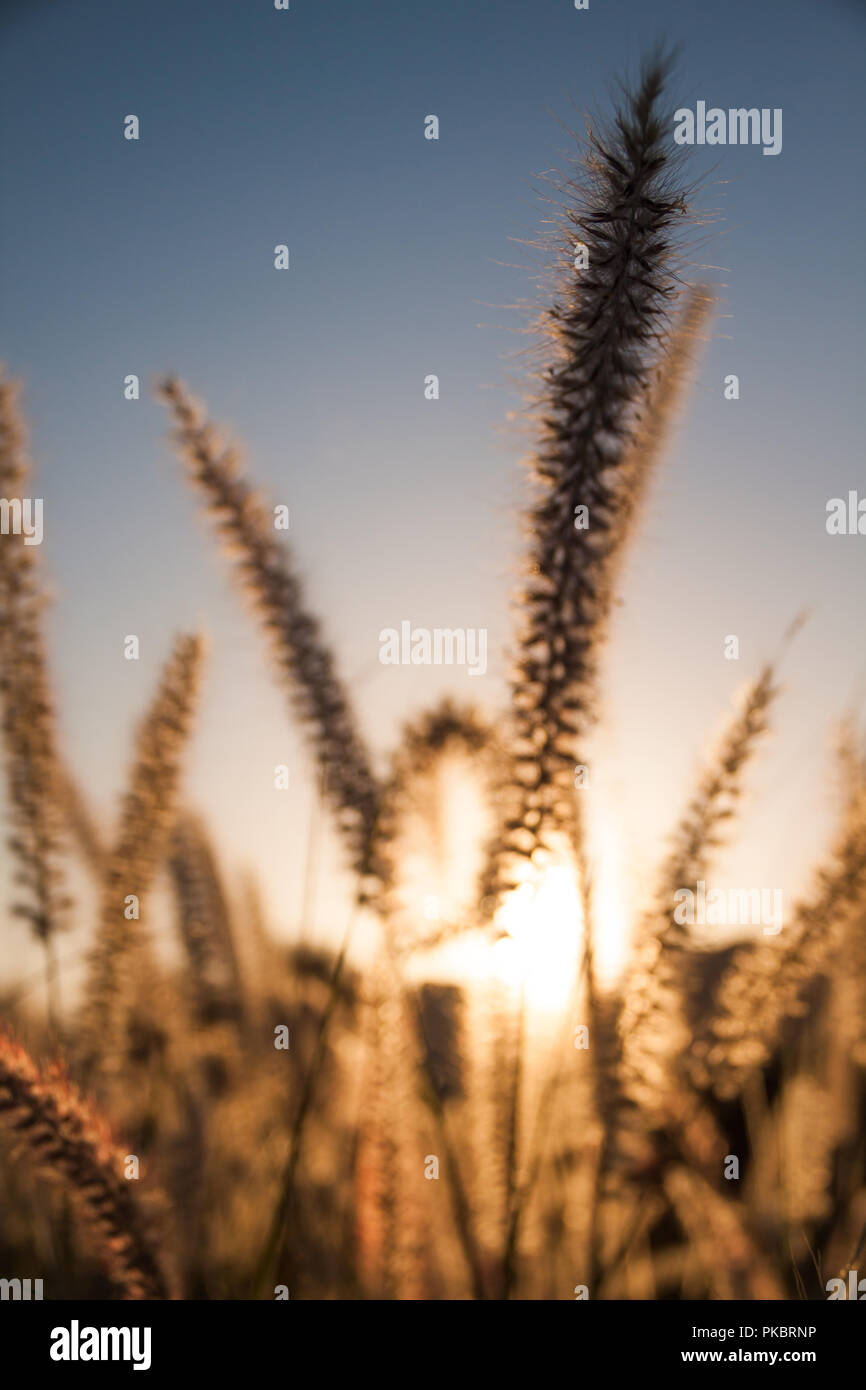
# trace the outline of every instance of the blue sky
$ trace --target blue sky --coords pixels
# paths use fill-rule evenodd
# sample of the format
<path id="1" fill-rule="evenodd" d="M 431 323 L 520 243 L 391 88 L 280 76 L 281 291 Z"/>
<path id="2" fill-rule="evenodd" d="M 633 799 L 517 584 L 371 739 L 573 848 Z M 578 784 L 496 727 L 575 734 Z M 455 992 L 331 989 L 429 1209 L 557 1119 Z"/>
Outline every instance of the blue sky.
<path id="1" fill-rule="evenodd" d="M 857 146 L 866 24 L 857 4 L 735 0 L 722 6 L 593 0 L 585 13 L 560 0 L 407 3 L 294 0 L 287 14 L 263 0 L 152 0 L 142 7 L 73 0 L 8 8 L 0 20 L 0 357 L 24 380 L 47 537 L 41 553 L 56 597 L 51 632 L 65 743 L 82 781 L 107 817 L 122 786 L 133 730 L 176 629 L 204 626 L 212 643 L 202 722 L 191 753 L 190 795 L 209 811 L 230 863 L 258 868 L 276 919 L 291 928 L 299 907 L 309 796 L 304 752 L 165 440 L 165 418 L 145 388 L 166 369 L 180 373 L 243 442 L 252 474 L 292 515 L 291 541 L 377 751 L 392 746 L 396 724 L 447 688 L 496 709 L 503 699 L 511 592 L 520 556 L 516 517 L 527 438 L 507 419 L 521 404 L 522 301 L 533 300 L 538 256 L 521 243 L 538 232 L 540 174 L 566 165 L 583 110 L 607 110 L 616 79 L 635 72 L 644 49 L 659 39 L 681 46 L 670 105 L 782 107 L 785 145 L 776 159 L 748 146 L 692 152 L 705 224 L 694 231 L 686 274 L 716 284 L 722 300 L 627 577 L 610 644 L 600 753 L 610 797 L 619 803 L 632 889 L 640 891 L 706 736 L 800 607 L 813 614 L 784 664 L 788 688 L 774 740 L 752 782 L 756 798 L 735 863 L 742 882 L 800 881 L 826 831 L 832 786 L 826 757 L 832 719 L 863 697 L 866 670 L 861 639 L 866 539 L 825 535 L 825 501 L 866 483 L 863 465 L 863 166 Z M 492 665 L 484 681 L 441 670 L 380 668 L 377 633 L 406 619 L 418 625 L 489 628 Z M 272 787 L 275 761 L 293 767 L 293 790 L 281 800 Z M 122 660 L 122 638 L 132 631 L 143 641 L 139 663 Z M 123 401 L 126 373 L 142 376 L 142 401 Z M 740 635 L 741 661 L 723 661 L 725 634 Z M 273 246 L 290 245 L 291 270 L 273 270 Z M 741 400 L 723 400 L 726 373 L 740 375 Z M 140 141 L 121 138 L 126 114 L 140 116 Z M 423 400 L 423 378 L 440 375 L 440 401 Z M 440 116 L 440 141 L 422 139 L 426 114 Z M 319 929 L 332 928 L 326 896 Z"/>

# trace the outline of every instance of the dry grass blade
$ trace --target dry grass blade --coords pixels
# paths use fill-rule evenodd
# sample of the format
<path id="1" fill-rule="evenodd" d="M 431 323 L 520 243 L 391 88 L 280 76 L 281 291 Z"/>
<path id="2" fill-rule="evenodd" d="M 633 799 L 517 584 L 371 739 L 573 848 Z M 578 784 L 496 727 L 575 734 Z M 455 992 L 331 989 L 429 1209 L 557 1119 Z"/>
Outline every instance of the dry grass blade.
<path id="1" fill-rule="evenodd" d="M 437 920 L 435 927 L 419 928 L 417 903 L 413 903 L 410 923 L 400 923 L 400 896 L 398 890 L 401 862 L 400 834 L 419 797 L 419 787 L 435 771 L 445 755 L 455 753 L 469 760 L 482 785 L 485 798 L 492 808 L 497 802 L 502 750 L 495 730 L 472 705 L 460 705 L 448 698 L 404 724 L 383 791 L 373 842 L 372 866 L 375 889 L 368 900 L 385 924 L 392 944 L 399 949 L 429 948 L 473 924 L 480 917 L 473 904 L 473 922 Z M 437 803 L 432 809 L 441 819 L 441 806 Z M 474 901 L 478 899 L 483 885 L 478 883 Z"/>
<path id="2" fill-rule="evenodd" d="M 58 1183 L 77 1208 L 112 1281 L 127 1299 L 159 1299 L 167 1297 L 166 1280 L 152 1243 L 151 1224 L 135 1200 L 131 1183 L 122 1176 L 124 1157 L 111 1138 L 106 1125 L 58 1070 L 48 1073 L 40 1071 L 28 1054 L 0 1031 L 0 1119 L 14 1136 L 22 1153 L 40 1174 Z"/>
<path id="3" fill-rule="evenodd" d="M 646 405 L 637 422 L 631 444 L 618 473 L 618 513 L 616 534 L 610 538 L 615 548 L 611 558 L 625 553 L 638 521 L 654 476 L 675 425 L 686 394 L 697 346 L 701 341 L 715 301 L 715 296 L 709 287 L 700 284 L 689 287 L 684 293 L 659 363 L 651 374 Z M 607 580 L 610 587 L 616 566 L 610 564 Z"/>
<path id="4" fill-rule="evenodd" d="M 720 982 L 713 1007 L 706 1013 L 694 1042 L 690 1067 L 695 1084 L 712 1087 L 720 1096 L 736 1095 L 755 1071 L 767 1065 L 781 1041 L 784 1028 L 790 1036 L 808 1013 L 806 998 L 810 986 L 827 967 L 845 940 L 845 927 L 852 911 L 861 906 L 866 888 L 866 791 L 850 803 L 828 862 L 819 870 L 812 895 L 796 909 L 792 921 L 783 927 L 781 936 L 752 949 L 739 951 Z"/>
<path id="5" fill-rule="evenodd" d="M 97 938 L 92 957 L 82 1029 L 82 1060 L 87 1076 L 97 1064 L 106 1071 L 117 1065 L 121 1014 L 124 1006 L 126 957 L 142 940 L 142 927 L 125 915 L 130 898 L 137 899 L 136 912 L 148 890 L 166 845 L 175 813 L 183 757 L 193 721 L 203 650 L 202 640 L 196 636 L 180 636 L 162 673 L 160 685 L 139 730 L 134 766 L 122 805 L 119 828 L 106 868 Z"/>
<path id="6" fill-rule="evenodd" d="M 597 1090 L 602 1131 L 592 1253 L 594 1274 L 600 1278 L 598 1231 L 602 1228 L 600 1207 L 606 1182 L 615 1192 L 625 1176 L 642 1179 L 658 1167 L 660 1149 L 677 1148 L 676 1134 L 683 1111 L 694 1103 L 688 1085 L 683 1085 L 681 1059 L 691 1044 L 683 955 L 689 946 L 688 934 L 673 916 L 675 893 L 702 878 L 741 797 L 743 771 L 766 729 L 769 710 L 777 693 L 774 667 L 769 663 L 749 687 L 711 762 L 698 780 L 697 790 L 674 833 L 672 846 L 661 871 L 654 907 L 642 924 L 643 939 L 637 942 L 635 961 L 627 978 L 616 1021 L 617 1047 L 602 1029 Z"/>
<path id="7" fill-rule="evenodd" d="M 622 1041 L 623 1090 L 628 1099 L 648 1114 L 658 1115 L 666 1097 L 676 1093 L 671 1069 L 689 1041 L 685 1010 L 682 952 L 689 945 L 688 930 L 674 918 L 675 895 L 679 889 L 694 887 L 704 875 L 738 804 L 742 787 L 742 774 L 768 724 L 768 713 L 776 694 L 774 666 L 768 664 L 744 694 L 741 706 L 722 739 L 718 751 L 699 780 L 698 788 L 674 834 L 672 847 L 661 873 L 655 908 L 643 924 L 643 940 L 638 942 L 636 959 L 626 986 L 619 1028 Z"/>
<path id="8" fill-rule="evenodd" d="M 543 377 L 541 408 L 542 443 L 533 464 L 538 493 L 528 517 L 531 540 L 527 579 L 523 589 L 519 659 L 511 687 L 518 744 L 514 800 L 490 887 L 497 891 L 510 885 L 519 859 L 550 847 L 551 832 L 578 840 L 572 784 L 578 743 L 591 722 L 596 650 L 611 601 L 607 573 L 628 510 L 617 476 L 639 436 L 640 407 L 651 393 L 654 369 L 662 358 L 668 302 L 675 288 L 673 232 L 684 211 L 684 197 L 670 179 L 670 149 L 661 109 L 665 66 L 653 62 L 624 103 L 609 134 L 591 134 L 586 185 L 568 211 L 562 251 L 562 293 L 545 320 L 554 356 Z M 585 246 L 589 264 L 575 271 L 575 242 Z"/>
<path id="9" fill-rule="evenodd" d="M 690 226 L 665 97 L 666 63 L 650 61 L 608 125 L 590 133 L 577 177 L 558 189 L 553 293 L 539 317 L 535 450 L 525 512 L 527 550 L 509 701 L 494 716 L 447 698 L 402 723 L 387 774 L 367 748 L 340 665 L 312 611 L 279 515 L 253 488 L 232 448 L 177 378 L 160 385 L 183 470 L 228 557 L 230 578 L 266 639 L 284 703 L 310 744 L 318 797 L 310 824 L 299 938 L 287 939 L 292 900 L 279 867 L 256 864 L 269 906 L 232 879 L 241 843 L 261 854 L 267 836 L 225 840 L 216 802 L 188 812 L 180 781 L 197 704 L 202 642 L 178 638 L 141 724 L 115 833 L 104 835 L 58 746 L 45 646 L 45 593 L 22 507 L 31 474 L 14 389 L 0 371 L 0 709 L 17 907 L 46 948 L 54 1013 L 53 941 L 66 918 L 63 874 L 92 875 L 101 895 L 94 934 L 62 960 L 64 973 L 89 966 L 80 1012 L 65 1019 L 70 1059 L 82 1069 L 88 1093 L 31 1059 L 55 1054 L 35 976 L 0 985 L 0 1009 L 34 1045 L 25 1052 L 0 1028 L 0 1269 L 38 1268 L 52 1297 L 104 1297 L 95 1250 L 121 1296 L 159 1299 L 182 1285 L 188 1298 L 567 1300 L 587 1287 L 591 1297 L 666 1300 L 822 1297 L 826 1272 L 855 1270 L 864 1245 L 866 1073 L 866 756 L 854 721 L 842 740 L 843 793 L 838 833 L 809 893 L 775 935 L 733 940 L 729 927 L 766 921 L 764 890 L 732 890 L 726 926 L 701 890 L 740 807 L 746 771 L 775 711 L 777 660 L 766 663 L 702 764 L 634 924 L 623 913 L 644 851 L 624 854 L 640 805 L 590 740 L 599 700 L 601 652 L 634 537 L 714 299 L 707 287 L 684 285 L 677 228 Z M 125 1172 L 109 1121 L 146 1168 L 163 1175 L 173 1222 Z M 321 827 L 333 816 L 353 875 L 326 877 Z M 307 936 L 314 922 L 329 930 L 341 894 L 349 918 L 339 950 Z M 762 826 L 747 853 L 764 848 L 769 875 L 779 847 Z M 590 779 L 575 775 L 597 750 L 599 777 Z M 682 913 L 684 888 L 709 910 Z M 700 930 L 717 920 L 727 945 Z M 91 1241 L 74 1238 L 73 1207 Z M 59 1201 L 30 1178 L 57 1183 Z"/>
<path id="10" fill-rule="evenodd" d="M 24 892 L 14 908 L 15 914 L 26 919 L 45 949 L 50 1012 L 56 1025 L 59 1008 L 59 984 L 54 953 L 56 933 L 63 927 L 69 902 L 64 887 L 61 859 L 63 848 L 62 798 L 63 770 L 57 747 L 54 705 L 47 668 L 43 623 L 45 602 L 36 561 L 37 551 L 22 531 L 12 530 L 0 538 L 0 705 L 2 709 L 2 733 L 13 835 L 9 843 L 18 865 L 16 880 Z M 17 390 L 0 369 L 0 494 L 10 505 L 23 503 L 30 472 L 24 427 L 17 409 Z"/>
<path id="11" fill-rule="evenodd" d="M 182 383 L 171 377 L 162 384 L 161 394 L 174 416 L 176 445 L 194 483 L 202 492 L 228 552 L 234 558 L 236 574 L 268 637 L 277 665 L 289 688 L 295 713 L 312 737 L 323 780 L 325 797 L 334 811 L 359 875 L 366 874 L 378 803 L 378 788 L 367 751 L 357 728 L 348 693 L 338 675 L 334 656 L 322 638 L 318 621 L 306 610 L 301 583 L 294 571 L 289 548 L 277 542 L 272 518 L 251 486 L 238 475 L 238 452 L 224 445 Z"/>
<path id="12" fill-rule="evenodd" d="M 240 1024 L 244 1015 L 242 987 L 228 904 L 220 880 L 216 859 L 201 819 L 189 811 L 178 817 L 172 833 L 168 861 L 176 898 L 178 926 L 189 966 L 196 1021 L 203 1027 L 226 1020 Z"/>
<path id="13" fill-rule="evenodd" d="M 448 1123 L 444 1098 L 431 1063 L 431 1057 L 434 1051 L 418 995 L 402 981 L 397 960 L 391 955 L 391 964 L 398 982 L 403 1004 L 414 1027 L 415 1034 L 422 1044 L 418 1064 L 420 1094 L 436 1125 L 437 1137 L 445 1160 L 444 1169 L 456 1230 L 471 1282 L 474 1300 L 483 1300 L 488 1296 L 487 1283 L 465 1179 Z"/>

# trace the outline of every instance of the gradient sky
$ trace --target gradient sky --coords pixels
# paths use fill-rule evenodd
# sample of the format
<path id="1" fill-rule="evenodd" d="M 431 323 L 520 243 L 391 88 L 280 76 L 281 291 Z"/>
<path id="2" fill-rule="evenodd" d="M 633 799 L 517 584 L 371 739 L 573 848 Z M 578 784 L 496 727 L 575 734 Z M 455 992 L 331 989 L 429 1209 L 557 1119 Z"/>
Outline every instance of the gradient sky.
<path id="1" fill-rule="evenodd" d="M 736 0 L 723 5 L 597 0 L 580 13 L 567 0 L 295 1 L 287 14 L 263 0 L 68 1 L 3 7 L 0 22 L 0 357 L 24 382 L 47 535 L 41 553 L 56 599 L 50 622 L 64 741 L 84 787 L 107 818 L 123 785 L 134 729 L 176 630 L 204 626 L 212 641 L 201 722 L 190 754 L 190 796 L 209 813 L 230 865 L 259 871 L 274 918 L 290 930 L 299 912 L 310 795 L 306 758 L 250 627 L 165 440 L 166 419 L 146 389 L 159 372 L 178 371 L 245 445 L 250 470 L 273 499 L 292 508 L 291 542 L 377 752 L 391 747 L 398 723 L 448 689 L 495 710 L 504 700 L 509 607 L 520 555 L 516 518 L 527 439 L 506 417 L 520 407 L 521 302 L 533 300 L 539 257 L 525 246 L 545 216 L 538 175 L 565 165 L 584 110 L 607 111 L 616 78 L 636 72 L 641 53 L 658 38 L 682 46 L 670 104 L 783 108 L 784 148 L 775 159 L 750 146 L 692 152 L 700 207 L 712 220 L 694 231 L 687 275 L 712 280 L 723 298 L 628 572 L 609 647 L 595 781 L 621 822 L 624 893 L 639 894 L 684 796 L 706 737 L 801 607 L 813 615 L 783 663 L 787 689 L 773 736 L 749 784 L 753 796 L 730 872 L 734 883 L 799 886 L 826 837 L 834 787 L 828 760 L 832 720 L 863 700 L 866 678 L 862 633 L 866 539 L 825 534 L 826 499 L 866 485 L 863 463 L 863 167 L 859 157 L 866 17 L 858 4 Z M 380 667 L 377 633 L 406 619 L 424 626 L 488 627 L 492 662 L 484 680 L 444 669 Z M 5 935 L 8 968 L 34 968 L 22 926 Z M 326 893 L 320 894 L 318 931 L 339 931 Z M 291 765 L 292 792 L 273 791 L 274 763 Z M 126 373 L 141 375 L 142 401 L 123 401 Z M 140 635 L 142 660 L 123 661 L 123 636 Z M 273 270 L 273 246 L 290 245 L 291 270 Z M 440 375 L 441 400 L 423 400 L 423 377 Z M 740 375 L 741 400 L 723 400 L 723 377 Z M 725 634 L 740 636 L 740 662 L 723 660 Z M 140 116 L 141 140 L 122 139 L 126 114 Z M 440 141 L 423 140 L 426 114 L 440 116 Z"/>

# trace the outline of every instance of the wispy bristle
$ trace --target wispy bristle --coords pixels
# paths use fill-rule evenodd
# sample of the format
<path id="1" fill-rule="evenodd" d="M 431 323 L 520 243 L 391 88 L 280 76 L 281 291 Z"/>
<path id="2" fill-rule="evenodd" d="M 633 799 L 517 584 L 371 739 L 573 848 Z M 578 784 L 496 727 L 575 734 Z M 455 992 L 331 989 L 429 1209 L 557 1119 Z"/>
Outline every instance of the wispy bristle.
<path id="1" fill-rule="evenodd" d="M 420 789 L 446 754 L 455 752 L 466 757 L 479 777 L 490 803 L 495 802 L 502 760 L 497 732 L 474 707 L 460 705 L 447 697 L 431 709 L 416 716 L 403 726 L 383 791 L 373 844 L 371 867 L 375 888 L 368 901 L 387 923 L 392 945 L 398 948 L 415 945 L 432 946 L 472 924 L 468 921 L 452 922 L 437 919 L 436 925 L 421 932 L 417 918 L 421 905 L 417 903 L 414 920 L 403 930 L 397 920 L 399 904 L 398 886 L 400 851 L 399 838 Z M 479 883 L 475 901 L 483 886 Z"/>
<path id="2" fill-rule="evenodd" d="M 359 733 L 348 694 L 338 675 L 335 658 L 321 636 L 320 625 L 305 606 L 301 583 L 294 571 L 288 546 L 278 543 L 262 502 L 247 482 L 237 476 L 238 458 L 236 451 L 225 446 L 181 381 L 171 378 L 163 382 L 160 393 L 174 415 L 176 445 L 192 479 L 204 495 L 241 582 L 265 630 L 282 675 L 289 685 L 295 712 L 311 734 L 323 780 L 325 797 L 334 810 L 358 872 L 365 875 L 378 805 L 378 788 L 367 751 Z"/>
<path id="3" fill-rule="evenodd" d="M 0 1031 L 0 1119 L 11 1132 L 29 1163 L 42 1175 L 58 1183 L 77 1208 L 112 1281 L 129 1299 L 161 1299 L 167 1297 L 166 1281 L 152 1243 L 150 1225 L 134 1198 L 132 1184 L 123 1175 L 124 1156 L 111 1138 L 106 1124 L 59 1070 L 42 1072 L 23 1049 Z"/>
<path id="4" fill-rule="evenodd" d="M 204 644 L 199 636 L 180 636 L 164 668 L 156 695 L 139 729 L 134 766 L 122 805 L 119 827 L 105 871 L 99 927 L 92 956 L 84 1020 L 84 1065 L 88 1072 L 95 1064 L 108 1068 L 116 1064 L 127 953 L 141 944 L 143 927 L 137 916 L 127 917 L 125 907 L 131 897 L 137 898 L 139 912 L 166 844 L 176 808 L 182 762 L 194 716 Z"/>
<path id="5" fill-rule="evenodd" d="M 846 925 L 853 909 L 861 909 L 866 888 L 866 791 L 850 805 L 827 863 L 820 869 L 812 894 L 796 908 L 791 921 L 783 925 L 781 934 L 752 949 L 739 951 L 720 982 L 714 1007 L 708 1011 L 695 1038 L 690 1059 L 692 1075 L 698 1084 L 711 1085 L 721 1097 L 736 1094 L 756 1071 L 766 1065 L 778 1047 L 784 1026 L 796 1027 L 806 1013 L 806 992 L 836 955 L 846 938 Z"/>
<path id="6" fill-rule="evenodd" d="M 768 664 L 745 692 L 740 707 L 723 736 L 715 756 L 700 777 L 696 791 L 674 833 L 672 847 L 661 871 L 655 906 L 643 924 L 642 937 L 636 945 L 636 957 L 626 988 L 620 1024 L 624 1086 L 627 1095 L 651 1112 L 677 1089 L 670 1068 L 688 1042 L 681 954 L 688 944 L 688 930 L 675 920 L 675 894 L 702 879 L 742 796 L 742 774 L 768 724 L 768 712 L 777 693 L 774 667 Z"/>
<path id="7" fill-rule="evenodd" d="M 608 569 L 630 512 L 617 477 L 639 436 L 640 407 L 653 385 L 653 369 L 662 357 L 669 302 L 675 287 L 672 234 L 684 211 L 683 194 L 670 184 L 670 151 L 659 108 L 665 73 L 660 65 L 649 66 L 638 89 L 627 100 L 608 136 L 591 136 L 587 186 L 567 215 L 568 262 L 578 241 L 588 250 L 588 266 L 569 270 L 560 297 L 549 312 L 546 325 L 554 357 L 544 374 L 540 416 L 543 434 L 534 469 L 539 492 L 528 516 L 531 539 L 527 579 L 523 588 L 519 660 L 512 684 L 517 740 L 514 796 L 492 886 L 501 888 L 512 882 L 516 861 L 550 848 L 552 832 L 579 840 L 572 784 L 579 743 L 591 723 L 597 647 L 610 603 Z M 576 508 L 587 507 L 587 526 L 576 526 Z"/>
<path id="8" fill-rule="evenodd" d="M 234 944 L 229 908 L 217 869 L 217 864 L 203 822 L 190 811 L 178 816 L 171 838 L 169 865 L 177 903 L 177 920 L 191 975 L 191 990 L 197 1022 L 202 1028 L 227 1019 L 239 1024 L 244 1016 L 239 966 Z"/>
<path id="9" fill-rule="evenodd" d="M 9 842 L 18 866 L 16 880 L 23 892 L 13 911 L 28 921 L 36 937 L 52 952 L 54 935 L 64 926 L 69 902 L 62 873 L 63 829 L 61 805 L 62 764 L 58 753 L 54 704 L 48 672 L 43 625 L 46 602 L 36 560 L 37 548 L 25 543 L 25 536 L 12 531 L 0 537 L 0 700 L 3 746 L 13 834 Z M 24 427 L 18 412 L 16 387 L 0 370 L 0 496 L 21 501 L 27 489 L 30 471 Z M 48 1002 L 56 1010 L 56 999 Z"/>

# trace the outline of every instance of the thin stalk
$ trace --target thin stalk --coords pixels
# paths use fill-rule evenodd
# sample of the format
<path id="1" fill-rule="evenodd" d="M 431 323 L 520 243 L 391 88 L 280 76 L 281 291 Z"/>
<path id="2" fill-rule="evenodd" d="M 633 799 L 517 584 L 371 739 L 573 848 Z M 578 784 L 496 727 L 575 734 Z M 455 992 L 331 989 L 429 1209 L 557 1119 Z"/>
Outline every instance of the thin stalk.
<path id="1" fill-rule="evenodd" d="M 280 1193 L 263 1247 L 256 1265 L 251 1285 L 251 1298 L 260 1299 L 264 1289 L 272 1279 L 290 1234 L 292 1205 L 307 1123 L 319 1078 L 326 1057 L 329 1028 L 337 1006 L 351 938 L 358 911 L 357 901 L 353 907 L 329 981 L 328 996 L 320 1024 L 313 1055 L 305 1077 L 291 1130 L 288 1154 L 280 1186 Z"/>

